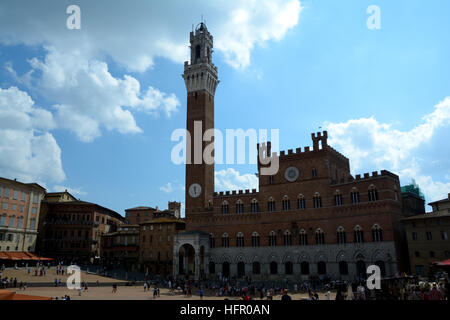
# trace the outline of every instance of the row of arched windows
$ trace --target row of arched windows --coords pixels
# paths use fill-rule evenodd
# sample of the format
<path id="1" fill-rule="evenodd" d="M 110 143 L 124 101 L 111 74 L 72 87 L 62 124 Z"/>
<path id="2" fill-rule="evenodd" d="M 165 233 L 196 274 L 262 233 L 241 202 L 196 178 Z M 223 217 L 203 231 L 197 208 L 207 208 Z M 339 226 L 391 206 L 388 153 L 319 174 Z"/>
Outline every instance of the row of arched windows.
<path id="1" fill-rule="evenodd" d="M 327 275 L 327 265 L 325 261 L 319 261 L 316 266 L 318 275 Z M 310 275 L 310 263 L 306 261 L 300 262 L 300 273 L 303 275 Z M 339 271 L 340 275 L 348 275 L 349 273 L 348 262 L 344 261 L 339 261 Z M 284 273 L 291 276 L 294 272 L 294 263 L 290 261 L 284 262 Z M 261 274 L 261 262 L 256 261 L 251 264 L 252 270 L 252 274 L 257 275 Z M 274 275 L 279 274 L 279 269 L 278 264 L 275 260 L 269 263 L 270 274 Z M 245 263 L 241 261 L 237 263 L 238 278 L 245 276 Z M 227 277 L 230 276 L 230 263 L 225 261 L 222 265 L 222 274 Z M 380 267 L 381 275 L 386 276 L 386 269 L 384 261 L 375 261 L 375 264 Z M 365 275 L 365 263 L 362 261 L 357 261 L 357 272 Z M 215 268 L 216 264 L 212 260 L 209 264 L 209 274 L 215 274 L 216 272 Z"/>
<path id="2" fill-rule="evenodd" d="M 275 231 L 270 231 L 268 238 L 268 246 L 274 246 L 280 245 L 285 246 L 290 246 L 294 245 L 292 233 L 287 229 L 282 235 L 280 240 Z M 377 223 L 371 228 L 372 236 L 372 242 L 383 242 L 383 232 L 381 228 Z M 362 228 L 358 225 L 353 228 L 353 243 L 364 243 L 364 233 Z M 337 230 L 336 233 L 337 244 L 347 244 L 347 233 L 341 225 Z M 316 245 L 325 245 L 325 234 L 321 228 L 318 228 L 314 234 L 314 240 Z M 298 235 L 298 245 L 308 245 L 308 234 L 303 228 Z M 251 236 L 251 243 L 252 247 L 259 247 L 261 244 L 259 232 L 253 232 Z M 245 238 L 243 233 L 239 232 L 236 236 L 236 247 L 245 247 Z M 221 246 L 227 249 L 230 245 L 230 237 L 228 233 L 224 233 L 221 238 Z M 210 247 L 215 248 L 215 238 L 213 234 L 210 234 Z"/>
<path id="3" fill-rule="evenodd" d="M 281 211 L 288 211 L 292 209 L 291 200 L 286 194 L 281 201 Z M 355 204 L 360 203 L 360 194 L 357 188 L 353 188 L 350 194 L 350 203 Z M 334 197 L 334 206 L 341 206 L 345 204 L 344 198 L 342 194 L 339 190 L 336 190 Z M 368 199 L 370 202 L 374 201 L 378 201 L 378 193 L 376 188 L 372 185 L 371 185 L 368 191 Z M 312 200 L 313 204 L 313 208 L 322 208 L 322 197 L 317 191 L 314 195 Z M 296 208 L 302 210 L 307 208 L 306 203 L 306 198 L 301 194 L 297 197 Z M 276 211 L 276 203 L 273 197 L 269 197 L 267 204 L 267 211 L 272 212 Z M 250 212 L 255 213 L 259 212 L 259 204 L 257 199 L 252 199 L 250 207 Z M 242 200 L 237 200 L 235 212 L 239 214 L 246 212 Z M 230 208 L 228 201 L 223 201 L 221 207 L 222 214 L 226 214 L 230 213 Z"/>

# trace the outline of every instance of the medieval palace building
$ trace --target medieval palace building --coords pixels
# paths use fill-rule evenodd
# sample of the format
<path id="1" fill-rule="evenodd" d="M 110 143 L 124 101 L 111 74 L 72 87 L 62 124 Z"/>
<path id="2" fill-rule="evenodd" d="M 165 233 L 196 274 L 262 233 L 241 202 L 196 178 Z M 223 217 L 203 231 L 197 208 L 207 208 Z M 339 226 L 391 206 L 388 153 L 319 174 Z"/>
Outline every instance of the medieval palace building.
<path id="1" fill-rule="evenodd" d="M 350 171 L 349 159 L 327 144 L 327 131 L 312 135 L 312 146 L 278 153 L 279 167 L 278 173 L 272 176 L 259 175 L 259 190 L 241 190 L 222 192 L 214 192 L 214 164 L 186 164 L 186 232 L 178 234 L 174 240 L 173 263 L 174 276 L 190 274 L 197 279 L 206 278 L 220 274 L 227 276 L 249 276 L 253 279 L 273 280 L 280 279 L 307 279 L 311 277 L 329 277 L 333 279 L 352 280 L 357 277 L 366 275 L 366 268 L 373 264 L 378 265 L 384 275 L 392 275 L 403 268 L 404 258 L 401 253 L 407 251 L 402 246 L 404 235 L 400 222 L 403 217 L 399 176 L 387 171 L 368 173 L 353 176 Z M 214 127 L 214 98 L 218 80 L 218 70 L 212 61 L 213 37 L 202 22 L 190 35 L 191 51 L 191 61 L 185 63 L 183 76 L 187 90 L 187 129 L 193 137 L 194 123 L 201 121 L 203 132 Z M 196 146 L 188 144 L 187 150 L 194 154 Z M 270 155 L 270 143 L 266 147 Z M 260 174 L 262 164 L 257 166 Z"/>

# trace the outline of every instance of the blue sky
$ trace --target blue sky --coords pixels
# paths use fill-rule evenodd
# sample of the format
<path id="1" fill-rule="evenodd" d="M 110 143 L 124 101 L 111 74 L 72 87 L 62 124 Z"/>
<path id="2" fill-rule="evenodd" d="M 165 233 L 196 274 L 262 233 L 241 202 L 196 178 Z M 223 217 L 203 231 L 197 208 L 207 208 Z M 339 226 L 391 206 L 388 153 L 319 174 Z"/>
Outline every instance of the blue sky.
<path id="1" fill-rule="evenodd" d="M 450 125 L 450 80 L 449 1 L 306 1 L 168 1 L 163 4 L 150 1 L 116 2 L 112 5 L 103 1 L 34 1 L 0 2 L 0 132 L 5 139 L 1 139 L 0 176 L 42 183 L 50 191 L 68 189 L 81 199 L 98 203 L 123 214 L 124 209 L 140 205 L 166 207 L 169 200 L 184 201 L 184 167 L 172 164 L 170 156 L 175 143 L 169 140 L 174 129 L 184 128 L 186 119 L 186 91 L 181 75 L 188 51 L 189 32 L 202 13 L 215 41 L 214 63 L 218 66 L 221 83 L 216 92 L 215 124 L 218 129 L 280 129 L 280 150 L 311 145 L 310 134 L 322 128 L 330 132 L 330 144 L 350 158 L 353 174 L 385 169 L 400 175 L 402 185 L 414 178 L 423 189 L 428 201 L 444 198 L 450 190 L 450 149 L 447 142 Z M 217 166 L 216 191 L 228 188 L 253 188 L 256 182 L 254 165 Z M 67 30 L 65 9 L 73 3 L 81 7 L 81 30 Z M 369 30 L 366 25 L 368 5 L 377 5 L 381 11 L 381 30 Z"/>

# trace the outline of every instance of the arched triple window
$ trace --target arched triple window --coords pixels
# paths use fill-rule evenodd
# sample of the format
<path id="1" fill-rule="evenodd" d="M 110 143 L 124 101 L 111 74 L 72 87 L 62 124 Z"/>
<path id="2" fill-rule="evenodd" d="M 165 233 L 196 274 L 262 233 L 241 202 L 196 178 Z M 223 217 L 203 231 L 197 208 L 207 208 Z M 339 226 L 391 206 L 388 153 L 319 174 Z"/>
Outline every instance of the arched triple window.
<path id="1" fill-rule="evenodd" d="M 236 246 L 239 247 L 244 247 L 245 245 L 244 236 L 242 232 L 239 232 L 237 235 L 236 242 Z"/>
<path id="2" fill-rule="evenodd" d="M 275 202 L 273 198 L 271 196 L 268 200 L 268 211 L 270 212 L 274 212 L 276 210 L 275 206 Z"/>
<path id="3" fill-rule="evenodd" d="M 228 214 L 229 212 L 229 205 L 227 201 L 225 201 L 222 203 L 221 210 L 222 214 Z"/>
<path id="4" fill-rule="evenodd" d="M 241 214 L 239 213 L 244 213 L 244 205 L 242 201 L 243 200 L 237 200 L 236 205 L 236 213 Z"/>
<path id="5" fill-rule="evenodd" d="M 346 242 L 346 234 L 345 230 L 341 225 L 337 230 L 337 243 L 340 244 L 345 244 Z"/>
<path id="6" fill-rule="evenodd" d="M 222 247 L 227 248 L 229 247 L 229 235 L 226 233 L 225 232 L 222 236 Z"/>
<path id="7" fill-rule="evenodd" d="M 284 233 L 284 246 L 291 246 L 292 244 L 292 235 L 290 231 L 288 230 L 287 229 Z"/>
<path id="8" fill-rule="evenodd" d="M 314 209 L 315 208 L 321 208 L 322 206 L 322 202 L 320 194 L 316 192 L 313 198 Z"/>
<path id="9" fill-rule="evenodd" d="M 302 209 L 306 209 L 306 204 L 305 197 L 301 194 L 300 194 L 297 199 L 297 209 L 304 210 Z"/>
<path id="10" fill-rule="evenodd" d="M 379 225 L 377 224 L 375 224 L 372 228 L 372 241 L 375 242 L 382 242 L 383 240 L 383 232 Z"/>
<path id="11" fill-rule="evenodd" d="M 276 237 L 277 239 L 276 234 L 274 231 L 271 231 L 269 235 L 269 246 L 276 246 L 277 244 Z"/>
<path id="12" fill-rule="evenodd" d="M 364 238 L 362 229 L 358 224 L 354 229 L 354 242 L 357 243 L 362 243 L 364 242 Z"/>
<path id="13" fill-rule="evenodd" d="M 307 233 L 306 232 L 304 229 L 302 229 L 299 234 L 299 244 L 303 246 L 308 245 Z"/>
<path id="14" fill-rule="evenodd" d="M 360 203 L 360 196 L 359 191 L 355 188 L 353 188 L 351 192 L 351 202 L 352 204 L 356 204 Z"/>
<path id="15" fill-rule="evenodd" d="M 215 239 L 213 234 L 211 232 L 209 235 L 209 242 L 210 248 L 215 248 Z"/>
<path id="16" fill-rule="evenodd" d="M 259 212 L 259 208 L 258 201 L 255 199 L 254 198 L 251 202 L 251 213 L 257 213 Z"/>
<path id="17" fill-rule="evenodd" d="M 323 230 L 319 228 L 319 230 L 318 228 L 315 235 L 316 237 L 316 244 L 319 245 L 323 245 L 325 243 L 324 238 L 324 234 Z"/>
<path id="18" fill-rule="evenodd" d="M 283 198 L 282 203 L 282 210 L 285 211 L 289 211 L 291 208 L 290 204 L 290 200 L 288 196 L 286 194 Z"/>
<path id="19" fill-rule="evenodd" d="M 335 206 L 342 206 L 343 204 L 343 198 L 341 193 L 338 189 L 335 193 L 334 198 Z"/>
<path id="20" fill-rule="evenodd" d="M 258 233 L 257 232 L 253 232 L 252 235 L 252 247 L 259 247 L 260 245 L 260 237 Z"/>
<path id="21" fill-rule="evenodd" d="M 369 201 L 378 201 L 378 194 L 377 190 L 374 185 L 371 185 L 369 188 L 368 193 L 368 197 Z"/>

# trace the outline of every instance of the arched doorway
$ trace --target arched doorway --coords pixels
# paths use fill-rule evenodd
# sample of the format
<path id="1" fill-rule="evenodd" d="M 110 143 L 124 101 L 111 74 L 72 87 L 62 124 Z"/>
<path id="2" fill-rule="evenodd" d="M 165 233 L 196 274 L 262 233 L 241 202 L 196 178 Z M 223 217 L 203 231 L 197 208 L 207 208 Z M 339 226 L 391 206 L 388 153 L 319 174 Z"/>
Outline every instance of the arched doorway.
<path id="1" fill-rule="evenodd" d="M 205 257 L 204 259 L 205 253 L 205 249 L 202 245 L 200 248 L 200 266 L 199 264 L 200 270 L 200 274 L 202 277 L 205 273 Z"/>
<path id="2" fill-rule="evenodd" d="M 238 278 L 241 278 L 245 276 L 245 263 L 241 261 L 239 263 L 238 261 L 237 268 Z"/>
<path id="3" fill-rule="evenodd" d="M 285 263 L 285 274 L 288 275 L 292 275 L 293 273 L 293 263 L 289 261 Z"/>
<path id="4" fill-rule="evenodd" d="M 386 269 L 384 261 L 379 260 L 374 263 L 380 268 L 381 276 L 386 276 Z"/>
<path id="5" fill-rule="evenodd" d="M 340 275 L 348 275 L 348 263 L 345 261 L 340 261 L 339 264 L 339 271 Z"/>
<path id="6" fill-rule="evenodd" d="M 209 264 L 209 273 L 211 274 L 215 274 L 215 263 L 212 261 L 210 261 Z"/>
<path id="7" fill-rule="evenodd" d="M 229 277 L 230 275 L 230 266 L 229 262 L 223 262 L 222 267 L 222 273 L 224 277 Z"/>
<path id="8" fill-rule="evenodd" d="M 301 264 L 301 274 L 304 275 L 309 275 L 310 271 L 309 270 L 309 263 L 307 261 L 303 261 Z"/>
<path id="9" fill-rule="evenodd" d="M 367 275 L 366 265 L 364 261 L 362 260 L 358 260 L 356 263 L 357 274 L 358 278 L 362 279 L 366 279 Z"/>
<path id="10" fill-rule="evenodd" d="M 179 274 L 191 275 L 195 275 L 195 250 L 192 245 L 188 244 L 185 244 L 180 247 L 179 252 Z"/>
<path id="11" fill-rule="evenodd" d="M 260 273 L 260 263 L 258 262 L 253 262 L 252 269 L 252 273 L 256 275 L 259 275 Z"/>
<path id="12" fill-rule="evenodd" d="M 326 275 L 326 263 L 323 261 L 319 261 L 317 265 L 318 273 L 320 275 Z"/>
<path id="13" fill-rule="evenodd" d="M 278 266 L 276 262 L 272 261 L 270 264 L 270 272 L 273 276 L 274 275 L 278 274 Z"/>

